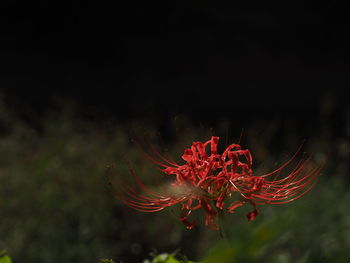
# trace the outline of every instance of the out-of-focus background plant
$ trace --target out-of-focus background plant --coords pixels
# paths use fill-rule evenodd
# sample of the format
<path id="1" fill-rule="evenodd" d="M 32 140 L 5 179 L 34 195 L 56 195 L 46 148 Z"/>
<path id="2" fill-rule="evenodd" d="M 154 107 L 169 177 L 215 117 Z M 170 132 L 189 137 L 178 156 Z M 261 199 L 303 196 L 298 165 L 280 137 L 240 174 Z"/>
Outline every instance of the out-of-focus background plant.
<path id="1" fill-rule="evenodd" d="M 348 207 L 350 196 L 348 174 L 349 142 L 347 138 L 335 138 L 333 130 L 325 128 L 314 132 L 314 137 L 306 140 L 303 150 L 312 155 L 315 162 L 326 163 L 317 184 L 309 193 L 300 199 L 287 205 L 261 206 L 259 216 L 252 222 L 245 221 L 245 214 L 252 208 L 248 207 L 239 208 L 236 213 L 225 216 L 222 226 L 229 240 L 220 236 L 219 232 L 200 227 L 187 231 L 177 219 L 178 212 L 171 208 L 158 213 L 139 213 L 116 201 L 107 185 L 108 180 L 117 182 L 118 178 L 129 179 L 129 165 L 146 184 L 161 188 L 161 184 L 166 181 L 163 174 L 155 169 L 140 153 L 130 139 L 130 132 L 147 138 L 163 151 L 165 143 L 171 156 L 179 157 L 184 149 L 191 141 L 206 138 L 212 133 L 226 135 L 225 123 L 215 129 L 199 127 L 180 117 L 173 121 L 170 134 L 161 142 L 164 135 L 153 128 L 136 121 L 122 124 L 101 122 L 97 124 L 77 117 L 74 110 L 68 108 L 48 114 L 43 118 L 39 128 L 34 129 L 1 108 L 1 121 L 8 124 L 0 139 L 0 198 L 1 204 L 0 239 L 2 248 L 7 250 L 15 262 L 71 262 L 90 262 L 104 257 L 127 262 L 141 262 L 153 249 L 161 252 L 178 250 L 180 254 L 197 261 L 205 259 L 209 262 L 343 262 L 350 257 L 350 213 Z M 241 144 L 250 149 L 254 157 L 255 174 L 272 169 L 292 155 L 303 140 L 291 120 L 275 120 L 264 123 L 256 121 L 246 127 Z M 234 127 L 227 135 L 232 142 L 239 138 L 240 128 Z M 277 133 L 276 127 L 285 127 Z"/>
<path id="2" fill-rule="evenodd" d="M 12 261 L 10 257 L 4 252 L 6 251 L 0 251 L 0 263 L 12 263 Z"/>

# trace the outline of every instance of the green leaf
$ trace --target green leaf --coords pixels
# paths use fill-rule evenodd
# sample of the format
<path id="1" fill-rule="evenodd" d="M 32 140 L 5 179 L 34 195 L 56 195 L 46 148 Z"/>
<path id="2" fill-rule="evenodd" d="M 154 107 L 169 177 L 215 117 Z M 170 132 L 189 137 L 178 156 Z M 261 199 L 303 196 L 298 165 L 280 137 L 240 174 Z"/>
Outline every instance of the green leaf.
<path id="1" fill-rule="evenodd" d="M 153 258 L 152 263 L 178 263 L 178 261 L 174 259 L 170 254 L 164 253 L 162 254 L 157 255 L 159 256 L 154 257 L 154 260 Z M 172 261 L 173 258 L 175 261 Z"/>
<path id="2" fill-rule="evenodd" d="M 170 255 L 166 261 L 164 262 L 167 263 L 181 263 L 179 261 L 172 256 Z"/>
<path id="3" fill-rule="evenodd" d="M 203 263 L 214 263 L 218 262 L 223 263 L 231 263 L 236 261 L 236 252 L 234 248 L 230 246 L 222 244 L 221 245 L 213 249 L 207 256 Z"/>
<path id="4" fill-rule="evenodd" d="M 152 261 L 148 260 L 144 260 L 143 263 L 178 263 L 183 262 L 176 259 L 173 254 L 163 253 L 155 256 L 154 257 Z M 188 262 L 187 260 L 186 263 Z"/>
<path id="5" fill-rule="evenodd" d="M 9 256 L 5 256 L 7 255 L 0 257 L 0 263 L 12 263 L 12 261 Z"/>

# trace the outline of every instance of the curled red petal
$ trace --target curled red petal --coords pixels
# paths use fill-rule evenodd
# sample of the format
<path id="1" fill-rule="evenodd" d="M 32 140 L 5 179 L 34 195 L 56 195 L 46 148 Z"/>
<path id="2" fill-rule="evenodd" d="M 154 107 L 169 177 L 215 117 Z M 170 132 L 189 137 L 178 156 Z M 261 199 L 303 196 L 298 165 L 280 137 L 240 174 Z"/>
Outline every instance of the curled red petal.
<path id="1" fill-rule="evenodd" d="M 250 199 L 250 203 L 253 205 L 254 209 L 253 211 L 248 213 L 247 216 L 248 221 L 250 221 L 254 220 L 259 213 L 257 209 L 256 204 L 252 201 Z"/>
<path id="2" fill-rule="evenodd" d="M 228 212 L 233 213 L 235 212 L 235 209 L 239 207 L 244 205 L 246 202 L 247 201 L 236 201 L 227 208 Z"/>

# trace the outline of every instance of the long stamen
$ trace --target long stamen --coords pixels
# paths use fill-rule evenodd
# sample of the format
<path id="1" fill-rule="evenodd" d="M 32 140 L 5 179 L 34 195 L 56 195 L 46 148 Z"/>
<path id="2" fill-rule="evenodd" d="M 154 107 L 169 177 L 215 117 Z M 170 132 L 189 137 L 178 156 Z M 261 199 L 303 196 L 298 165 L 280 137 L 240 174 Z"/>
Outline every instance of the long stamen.
<path id="1" fill-rule="evenodd" d="M 205 142 L 193 142 L 191 146 L 185 150 L 181 157 L 185 163 L 181 165 L 177 164 L 172 158 L 166 158 L 151 144 L 147 142 L 150 151 L 145 151 L 138 143 L 134 143 L 146 158 L 156 165 L 157 169 L 174 178 L 171 191 L 174 194 L 162 194 L 154 191 L 145 186 L 130 167 L 129 172 L 135 184 L 136 188 L 125 182 L 121 182 L 118 187 L 112 186 L 116 198 L 128 206 L 138 211 L 145 212 L 156 212 L 173 205 L 182 204 L 181 214 L 179 218 L 189 230 L 196 224 L 188 218 L 192 211 L 200 209 L 205 210 L 205 223 L 209 228 L 217 229 L 216 219 L 217 221 L 218 211 L 224 211 L 225 204 L 232 193 L 237 192 L 241 197 L 239 201 L 235 201 L 227 206 L 227 211 L 231 213 L 240 206 L 250 203 L 255 209 L 246 216 L 250 222 L 258 215 L 257 205 L 268 204 L 282 204 L 294 201 L 307 193 L 315 185 L 317 176 L 320 172 L 322 167 L 310 168 L 311 158 L 301 158 L 287 175 L 283 177 L 283 171 L 294 161 L 301 150 L 301 145 L 292 157 L 272 172 L 259 176 L 253 175 L 252 165 L 253 159 L 249 150 L 241 149 L 240 143 L 228 145 L 222 154 L 218 154 L 218 145 L 219 137 L 213 137 Z"/>

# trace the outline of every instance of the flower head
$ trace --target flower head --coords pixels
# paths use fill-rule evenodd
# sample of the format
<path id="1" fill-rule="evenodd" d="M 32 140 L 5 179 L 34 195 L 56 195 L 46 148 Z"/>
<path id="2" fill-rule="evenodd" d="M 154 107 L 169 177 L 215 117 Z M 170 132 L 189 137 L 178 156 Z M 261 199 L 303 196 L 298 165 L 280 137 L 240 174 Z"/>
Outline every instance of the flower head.
<path id="1" fill-rule="evenodd" d="M 257 205 L 266 204 L 280 204 L 290 202 L 299 198 L 309 191 L 316 182 L 315 177 L 320 173 L 321 167 L 309 168 L 310 158 L 301 159 L 287 176 L 281 177 L 282 171 L 295 159 L 297 152 L 293 157 L 278 168 L 270 173 L 258 176 L 254 175 L 252 168 L 252 156 L 249 150 L 241 148 L 240 144 L 231 144 L 220 155 L 218 151 L 219 137 L 213 137 L 205 142 L 193 142 L 190 148 L 186 149 L 182 157 L 184 164 L 179 164 L 172 160 L 163 156 L 152 146 L 153 154 L 146 154 L 147 158 L 153 162 L 160 170 L 174 179 L 169 191 L 165 194 L 156 193 L 145 186 L 130 168 L 130 173 L 136 184 L 143 192 L 142 194 L 128 184 L 121 184 L 113 188 L 117 198 L 133 209 L 144 212 L 155 212 L 176 204 L 181 204 L 180 220 L 190 229 L 194 227 L 196 222 L 189 219 L 190 213 L 201 208 L 205 213 L 205 224 L 213 229 L 218 229 L 217 218 L 219 211 L 226 211 L 232 213 L 239 207 L 247 203 L 251 204 L 254 210 L 246 215 L 249 221 L 253 220 L 258 214 Z M 239 196 L 238 200 L 232 201 L 231 195 L 236 192 Z"/>

